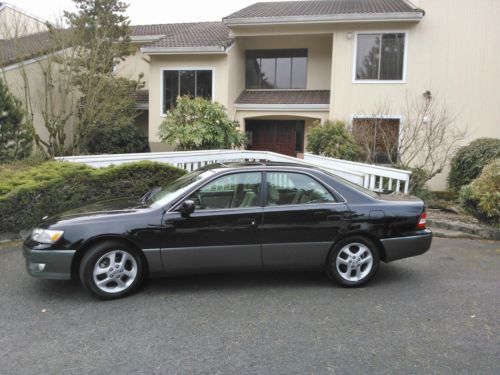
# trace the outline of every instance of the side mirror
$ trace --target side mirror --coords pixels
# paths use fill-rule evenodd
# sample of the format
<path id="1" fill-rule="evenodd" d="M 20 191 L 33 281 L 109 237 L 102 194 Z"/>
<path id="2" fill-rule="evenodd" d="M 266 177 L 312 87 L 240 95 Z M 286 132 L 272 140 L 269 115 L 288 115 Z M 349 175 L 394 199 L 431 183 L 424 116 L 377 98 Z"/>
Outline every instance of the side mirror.
<path id="1" fill-rule="evenodd" d="M 187 217 L 191 215 L 195 210 L 195 202 L 192 200 L 187 200 L 183 202 L 179 208 L 179 211 L 182 215 L 183 216 Z"/>

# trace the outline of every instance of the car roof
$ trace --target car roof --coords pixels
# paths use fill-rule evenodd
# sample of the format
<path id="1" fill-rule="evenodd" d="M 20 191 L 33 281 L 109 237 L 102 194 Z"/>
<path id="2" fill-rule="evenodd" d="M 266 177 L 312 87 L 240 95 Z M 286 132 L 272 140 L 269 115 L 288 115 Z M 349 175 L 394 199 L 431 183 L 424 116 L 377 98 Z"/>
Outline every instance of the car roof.
<path id="1" fill-rule="evenodd" d="M 290 168 L 294 169 L 298 168 L 308 170 L 314 170 L 318 171 L 319 169 L 315 167 L 299 163 L 285 162 L 259 161 L 248 161 L 244 162 L 238 162 L 216 163 L 204 166 L 199 169 L 206 170 L 222 171 L 233 170 L 240 170 L 243 168 L 263 170 L 267 169 L 286 168 L 286 169 Z"/>

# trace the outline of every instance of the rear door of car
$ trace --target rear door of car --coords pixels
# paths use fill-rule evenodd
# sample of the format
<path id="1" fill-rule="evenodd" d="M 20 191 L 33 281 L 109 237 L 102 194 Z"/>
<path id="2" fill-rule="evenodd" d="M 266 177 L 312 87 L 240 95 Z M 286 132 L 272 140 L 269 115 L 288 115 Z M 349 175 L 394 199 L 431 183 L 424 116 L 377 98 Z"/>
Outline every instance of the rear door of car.
<path id="1" fill-rule="evenodd" d="M 166 272 L 173 272 L 187 270 L 194 270 L 234 268 L 247 268 L 262 267 L 261 246 L 261 228 L 263 215 L 262 198 L 262 172 L 239 172 L 224 175 L 209 182 L 185 199 L 194 200 L 197 205 L 195 211 L 187 217 L 175 210 L 165 214 L 163 222 L 162 248 L 161 253 L 163 267 Z"/>
<path id="2" fill-rule="evenodd" d="M 348 226 L 349 210 L 346 204 L 337 200 L 328 187 L 313 176 L 302 172 L 278 172 L 266 172 L 264 176 L 265 202 L 262 230 L 262 249 L 263 263 L 265 267 L 318 267 L 323 265 L 335 237 Z"/>

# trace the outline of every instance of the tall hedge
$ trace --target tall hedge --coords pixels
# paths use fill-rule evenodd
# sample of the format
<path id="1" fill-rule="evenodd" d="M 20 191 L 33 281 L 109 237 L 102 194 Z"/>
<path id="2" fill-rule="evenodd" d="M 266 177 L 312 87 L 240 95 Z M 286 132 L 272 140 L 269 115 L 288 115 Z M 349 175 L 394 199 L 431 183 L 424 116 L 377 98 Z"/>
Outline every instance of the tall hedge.
<path id="1" fill-rule="evenodd" d="M 473 141 L 468 145 L 460 148 L 451 161 L 450 170 L 448 177 L 448 185 L 452 190 L 457 191 L 463 186 L 467 185 L 480 175 L 483 167 L 491 161 L 497 158 L 500 158 L 500 139 L 490 138 L 480 138 Z"/>
<path id="2" fill-rule="evenodd" d="M 488 222 L 500 228 L 500 159 L 495 159 L 484 167 L 479 177 L 474 180 L 471 184 L 463 187 L 460 192 L 460 201 L 464 209 L 480 220 Z"/>
<path id="3" fill-rule="evenodd" d="M 43 216 L 56 214 L 63 211 L 79 207 L 95 201 L 123 197 L 138 197 L 153 187 L 163 185 L 183 175 L 185 171 L 164 164 L 145 161 L 97 169 L 81 164 L 50 161 L 18 172 L 10 170 L 5 167 L 0 169 L 0 232 L 15 231 L 32 227 L 38 223 Z"/>

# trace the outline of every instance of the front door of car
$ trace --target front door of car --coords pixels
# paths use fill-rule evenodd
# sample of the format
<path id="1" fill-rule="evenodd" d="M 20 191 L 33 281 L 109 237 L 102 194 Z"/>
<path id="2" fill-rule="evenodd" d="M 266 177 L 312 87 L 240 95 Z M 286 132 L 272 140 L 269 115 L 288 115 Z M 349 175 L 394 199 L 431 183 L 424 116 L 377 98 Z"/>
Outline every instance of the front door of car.
<path id="1" fill-rule="evenodd" d="M 262 266 L 260 228 L 262 223 L 263 213 L 261 192 L 262 172 L 242 172 L 224 175 L 206 184 L 184 200 L 193 200 L 196 205 L 194 212 L 189 215 L 184 215 L 175 210 L 164 215 L 163 223 L 161 256 L 164 270 L 168 272 L 195 270 L 233 268 L 240 267 L 249 268 Z"/>
<path id="2" fill-rule="evenodd" d="M 343 202 L 337 202 L 334 197 L 321 183 L 311 176 L 305 174 L 293 172 L 269 172 L 265 174 L 267 203 L 264 208 L 264 216 L 262 228 L 262 236 L 263 240 L 262 253 L 264 266 L 277 267 L 317 267 L 323 264 L 337 234 L 348 226 L 349 209 Z"/>

